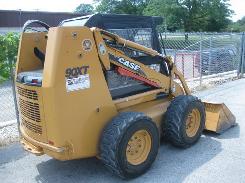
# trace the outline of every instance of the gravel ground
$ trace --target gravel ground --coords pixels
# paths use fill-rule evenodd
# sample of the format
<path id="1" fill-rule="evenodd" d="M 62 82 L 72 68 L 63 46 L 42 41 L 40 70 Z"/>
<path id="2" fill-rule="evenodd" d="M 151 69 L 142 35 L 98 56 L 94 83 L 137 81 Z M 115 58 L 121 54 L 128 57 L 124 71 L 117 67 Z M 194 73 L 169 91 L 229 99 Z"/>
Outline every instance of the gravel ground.
<path id="1" fill-rule="evenodd" d="M 17 124 L 15 121 L 13 124 L 7 126 L 1 127 L 0 128 L 0 146 L 4 146 L 17 141 L 19 140 L 19 135 L 18 131 Z"/>
<path id="2" fill-rule="evenodd" d="M 11 83 L 10 81 L 6 81 L 6 82 L 0 84 L 0 146 L 6 145 L 11 143 L 14 142 L 18 141 L 19 137 L 17 128 L 15 111 L 13 95 L 12 90 Z"/>
<path id="3" fill-rule="evenodd" d="M 203 99 L 221 102 L 225 102 L 235 115 L 237 119 L 238 126 L 232 128 L 221 135 L 217 135 L 212 133 L 204 133 L 198 143 L 187 149 L 179 149 L 174 147 L 167 143 L 162 143 L 156 160 L 151 169 L 146 174 L 127 182 L 172 182 L 176 183 L 183 182 L 212 182 L 216 183 L 244 182 L 245 176 L 245 123 L 243 123 L 245 115 L 245 102 L 244 98 L 245 84 L 245 79 L 240 79 L 211 89 L 200 92 L 196 94 Z M 6 183 L 15 182 L 87 182 L 126 182 L 109 173 L 104 167 L 99 160 L 94 158 L 61 162 L 51 158 L 45 155 L 37 157 L 24 151 L 19 144 L 13 144 L 9 146 L 0 148 L 0 181 Z"/>
<path id="4" fill-rule="evenodd" d="M 227 82 L 233 81 L 238 79 L 237 76 L 237 72 L 231 72 L 233 71 L 229 72 L 228 72 L 220 74 L 215 74 L 207 76 L 203 76 L 202 81 L 201 87 L 200 84 L 200 80 L 198 78 L 194 79 L 185 80 L 187 81 L 187 84 L 190 89 L 192 93 L 195 93 L 201 90 L 203 90 L 211 88 L 216 86 L 219 85 L 223 84 Z"/>
<path id="5" fill-rule="evenodd" d="M 16 119 L 14 103 L 13 95 L 12 91 L 11 82 L 9 81 L 5 82 L 0 84 L 0 123 L 3 122 Z"/>

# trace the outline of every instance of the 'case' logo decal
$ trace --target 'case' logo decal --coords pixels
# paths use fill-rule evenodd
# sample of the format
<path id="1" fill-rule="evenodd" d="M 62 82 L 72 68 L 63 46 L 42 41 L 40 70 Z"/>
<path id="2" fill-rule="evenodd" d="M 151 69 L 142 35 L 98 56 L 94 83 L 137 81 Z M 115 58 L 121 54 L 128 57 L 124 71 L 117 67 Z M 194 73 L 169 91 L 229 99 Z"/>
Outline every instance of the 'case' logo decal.
<path id="1" fill-rule="evenodd" d="M 111 59 L 111 60 L 119 63 L 127 67 L 128 68 L 129 68 L 135 71 L 140 74 L 144 75 L 145 77 L 145 73 L 141 70 L 141 67 L 137 64 L 133 62 L 131 62 L 122 57 L 118 57 L 110 53 L 109 54 L 109 59 Z"/>

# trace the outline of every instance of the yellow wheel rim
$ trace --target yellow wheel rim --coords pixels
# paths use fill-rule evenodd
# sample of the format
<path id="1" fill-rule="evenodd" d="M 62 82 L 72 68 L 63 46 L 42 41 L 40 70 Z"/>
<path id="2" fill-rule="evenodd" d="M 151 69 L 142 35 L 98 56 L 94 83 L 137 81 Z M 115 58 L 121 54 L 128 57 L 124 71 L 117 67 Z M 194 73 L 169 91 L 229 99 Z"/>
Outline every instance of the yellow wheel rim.
<path id="1" fill-rule="evenodd" d="M 147 158 L 151 149 L 151 143 L 152 143 L 150 134 L 145 130 L 139 130 L 134 133 L 128 142 L 126 150 L 126 157 L 128 162 L 133 165 L 138 165 L 144 162 Z"/>
<path id="2" fill-rule="evenodd" d="M 189 114 L 187 119 L 186 122 L 186 133 L 188 137 L 192 137 L 195 136 L 199 128 L 201 120 L 201 116 L 199 110 L 197 109 L 193 109 Z"/>

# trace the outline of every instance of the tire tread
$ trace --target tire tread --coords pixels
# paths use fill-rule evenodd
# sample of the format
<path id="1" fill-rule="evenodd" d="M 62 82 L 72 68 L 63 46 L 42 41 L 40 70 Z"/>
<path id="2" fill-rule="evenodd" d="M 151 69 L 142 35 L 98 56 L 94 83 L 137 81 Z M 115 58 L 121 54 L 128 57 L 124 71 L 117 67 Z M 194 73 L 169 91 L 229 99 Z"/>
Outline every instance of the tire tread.
<path id="1" fill-rule="evenodd" d="M 201 101 L 201 100 L 194 96 L 190 95 L 181 95 L 174 98 L 168 108 L 166 114 L 165 112 L 164 119 L 162 125 L 162 127 L 163 137 L 170 141 L 173 145 L 184 148 L 188 147 L 193 144 L 188 144 L 182 136 L 181 129 L 182 131 L 183 123 L 183 118 L 186 114 L 186 109 L 190 104 L 195 102 L 200 103 L 202 107 L 201 112 L 204 113 L 204 122 L 205 120 L 205 110 L 204 106 Z M 201 124 L 201 131 L 203 130 L 204 124 Z M 199 136 L 197 139 L 198 140 Z"/>

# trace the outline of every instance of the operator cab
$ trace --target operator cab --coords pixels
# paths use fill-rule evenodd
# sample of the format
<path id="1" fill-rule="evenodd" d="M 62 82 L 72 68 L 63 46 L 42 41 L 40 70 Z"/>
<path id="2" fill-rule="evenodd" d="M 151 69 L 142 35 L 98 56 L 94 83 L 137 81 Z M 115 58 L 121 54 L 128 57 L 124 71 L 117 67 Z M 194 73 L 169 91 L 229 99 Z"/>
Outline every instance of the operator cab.
<path id="1" fill-rule="evenodd" d="M 137 43 L 152 49 L 156 50 L 160 53 L 162 53 L 162 49 L 158 38 L 158 34 L 156 28 L 157 25 L 161 24 L 163 20 L 162 17 L 141 16 L 129 15 L 123 15 L 101 14 L 95 14 L 91 15 L 85 16 L 75 18 L 62 21 L 58 26 L 77 26 L 96 27 L 118 35 L 123 38 Z M 129 78 L 123 78 L 116 73 L 112 70 L 105 73 L 106 80 L 108 81 L 108 85 L 113 98 L 119 98 L 124 96 L 131 95 L 144 91 L 151 90 L 151 87 L 145 85 L 137 81 L 135 81 Z M 161 73 L 165 75 L 169 75 L 168 68 L 162 57 L 153 57 L 144 53 L 126 48 L 119 48 L 108 42 L 104 42 L 111 47 L 115 47 L 117 49 L 121 49 L 127 56 L 144 64 L 148 66 L 156 71 Z M 17 82 L 27 85 L 34 86 L 42 86 L 43 69 L 37 69 L 37 70 L 22 72 L 17 75 Z M 43 67 L 45 60 L 45 49 L 41 50 L 38 46 L 33 48 L 33 53 L 36 59 L 35 62 L 40 62 Z M 35 20 L 33 21 L 28 21 L 24 26 L 23 31 L 27 30 L 28 27 L 33 23 L 39 24 L 44 27 L 48 32 L 49 26 L 43 22 Z M 123 82 L 125 85 L 122 91 L 122 86 Z"/>
<path id="2" fill-rule="evenodd" d="M 163 23 L 163 18 L 158 16 L 140 16 L 121 14 L 123 15 L 111 14 L 94 14 L 92 15 L 84 16 L 65 20 L 60 23 L 59 26 L 86 26 L 90 28 L 95 27 L 99 28 L 118 35 L 123 38 L 129 40 L 147 47 L 162 53 L 162 49 L 160 45 L 159 38 L 156 28 L 158 24 L 159 25 Z M 134 50 L 127 50 L 123 49 L 124 53 L 131 58 L 140 62 L 165 75 L 169 75 L 167 67 L 165 63 L 162 59 L 154 57 L 138 52 Z"/>

